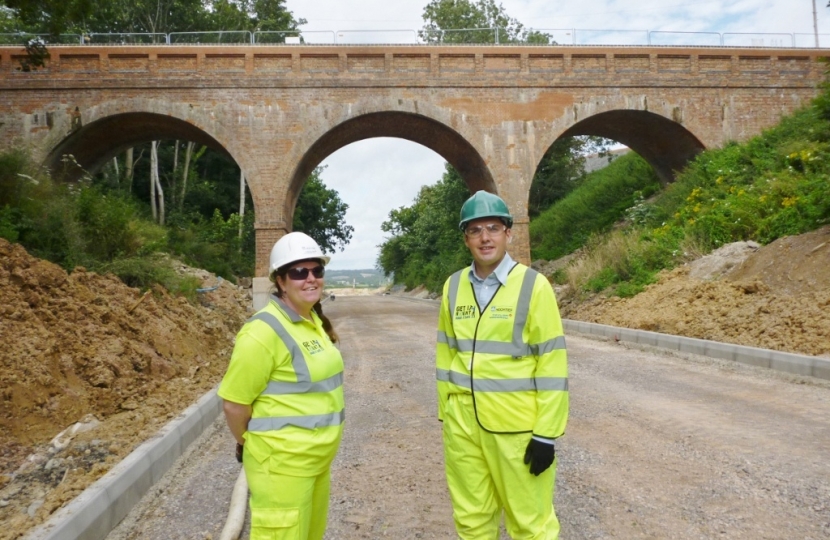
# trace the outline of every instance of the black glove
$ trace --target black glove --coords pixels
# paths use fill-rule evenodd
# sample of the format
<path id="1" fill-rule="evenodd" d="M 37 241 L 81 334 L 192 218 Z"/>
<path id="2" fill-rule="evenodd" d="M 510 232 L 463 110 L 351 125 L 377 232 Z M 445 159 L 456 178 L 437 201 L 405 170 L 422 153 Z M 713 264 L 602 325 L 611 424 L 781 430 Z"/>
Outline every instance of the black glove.
<path id="1" fill-rule="evenodd" d="M 237 444 L 239 443 L 236 444 L 235 454 L 236 460 L 240 463 L 244 462 L 243 461 L 243 444 Z"/>
<path id="2" fill-rule="evenodd" d="M 524 458 L 524 464 L 530 464 L 530 473 L 538 476 L 551 466 L 555 457 L 555 448 L 553 442 L 548 443 L 531 438 L 527 447 Z"/>

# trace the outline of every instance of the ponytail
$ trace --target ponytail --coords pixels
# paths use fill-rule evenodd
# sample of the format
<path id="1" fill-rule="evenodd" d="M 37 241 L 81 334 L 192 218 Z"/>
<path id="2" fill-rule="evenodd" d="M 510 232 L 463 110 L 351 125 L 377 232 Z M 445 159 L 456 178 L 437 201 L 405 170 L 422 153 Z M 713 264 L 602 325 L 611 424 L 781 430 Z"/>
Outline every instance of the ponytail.
<path id="1" fill-rule="evenodd" d="M 318 301 L 319 302 L 315 303 L 312 309 L 317 313 L 323 324 L 323 328 L 333 343 L 337 343 L 339 341 L 339 337 L 334 329 L 332 324 L 328 317 L 323 314 L 322 304 Z"/>

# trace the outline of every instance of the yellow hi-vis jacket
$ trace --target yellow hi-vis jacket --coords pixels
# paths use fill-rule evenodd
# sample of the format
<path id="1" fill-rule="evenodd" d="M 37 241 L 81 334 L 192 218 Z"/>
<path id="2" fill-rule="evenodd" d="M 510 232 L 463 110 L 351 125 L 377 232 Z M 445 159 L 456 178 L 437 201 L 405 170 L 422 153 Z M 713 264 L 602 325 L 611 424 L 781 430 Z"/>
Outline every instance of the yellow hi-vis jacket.
<path id="1" fill-rule="evenodd" d="M 251 318 L 239 332 L 228 369 L 218 391 L 220 397 L 229 401 L 252 406 L 252 415 L 244 435 L 246 449 L 260 464 L 270 457 L 272 468 L 292 476 L 314 476 L 326 470 L 334 458 L 341 439 L 345 412 L 343 390 L 343 359 L 323 329 L 321 320 L 312 311 L 312 321 L 303 318 L 274 295 L 270 303 Z"/>
<path id="2" fill-rule="evenodd" d="M 469 278 L 470 266 L 452 275 L 445 284 L 439 318 L 437 345 L 437 385 L 439 400 L 439 419 L 443 420 L 445 405 L 450 394 L 471 394 L 477 421 L 482 428 L 492 433 L 513 433 L 530 432 L 541 437 L 556 438 L 563 434 L 567 423 L 569 404 L 566 348 L 560 316 L 552 288 L 544 276 L 521 264 L 516 264 L 509 273 L 506 285 L 500 286 L 487 306 L 479 307 Z"/>

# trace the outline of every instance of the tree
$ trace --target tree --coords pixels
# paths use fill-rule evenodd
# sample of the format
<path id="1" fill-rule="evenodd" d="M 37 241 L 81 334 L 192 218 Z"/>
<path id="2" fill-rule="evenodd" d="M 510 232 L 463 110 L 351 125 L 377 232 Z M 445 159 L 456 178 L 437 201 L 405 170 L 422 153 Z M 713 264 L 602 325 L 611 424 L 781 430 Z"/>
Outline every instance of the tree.
<path id="1" fill-rule="evenodd" d="M 495 0 L 432 0 L 424 9 L 422 17 L 426 24 L 419 32 L 421 39 L 429 43 L 441 42 L 448 43 L 495 43 L 497 34 L 499 43 L 531 42 L 536 43 L 550 43 L 550 35 L 525 29 L 521 23 L 508 15 L 501 4 L 496 4 Z M 472 31 L 472 29 L 498 29 L 498 34 L 495 30 L 481 31 Z"/>
<path id="2" fill-rule="evenodd" d="M 412 206 L 392 210 L 389 215 L 390 219 L 382 224 L 382 230 L 392 235 L 381 245 L 378 265 L 387 276 L 394 275 L 395 283 L 403 283 L 410 289 L 423 283 L 430 291 L 437 292 L 450 274 L 469 263 L 470 257 L 458 227 L 460 207 L 470 194 L 465 182 L 451 166 L 447 165 L 442 179 L 433 186 L 426 186 L 421 189 Z"/>
<path id="3" fill-rule="evenodd" d="M 349 206 L 341 200 L 337 191 L 327 188 L 323 182 L 320 176 L 325 167 L 318 167 L 312 173 L 301 191 L 295 210 L 293 219 L 292 230 L 304 232 L 310 236 L 320 245 L 324 252 L 334 253 L 339 246 L 341 252 L 351 239 L 354 228 L 345 223 L 345 214 Z"/>
<path id="4" fill-rule="evenodd" d="M 36 33 L 48 33 L 53 36 L 73 30 L 79 22 L 91 16 L 96 8 L 96 2 L 92 0 L 4 0 L 5 5 L 13 11 L 15 16 L 23 26 L 20 30 Z"/>
<path id="5" fill-rule="evenodd" d="M 283 0 L 1 0 L 8 9 L 1 14 L 0 20 L 4 26 L 19 22 L 19 30 L 35 33 L 48 33 L 53 37 L 63 33 L 160 33 L 221 30 L 296 30 L 298 26 L 305 23 L 303 19 L 295 20 L 291 12 L 286 9 Z"/>

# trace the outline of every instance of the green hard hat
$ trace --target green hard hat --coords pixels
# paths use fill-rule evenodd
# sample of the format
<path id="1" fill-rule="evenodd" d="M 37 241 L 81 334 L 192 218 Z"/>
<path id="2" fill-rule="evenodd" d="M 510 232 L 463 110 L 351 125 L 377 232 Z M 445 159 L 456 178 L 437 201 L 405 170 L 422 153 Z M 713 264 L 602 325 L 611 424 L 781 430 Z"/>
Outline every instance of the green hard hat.
<path id="1" fill-rule="evenodd" d="M 467 223 L 476 219 L 488 217 L 496 217 L 502 219 L 508 228 L 512 227 L 513 219 L 506 204 L 503 199 L 496 195 L 482 190 L 478 191 L 464 203 L 461 209 L 459 226 L 462 231 L 466 228 Z"/>

